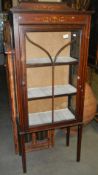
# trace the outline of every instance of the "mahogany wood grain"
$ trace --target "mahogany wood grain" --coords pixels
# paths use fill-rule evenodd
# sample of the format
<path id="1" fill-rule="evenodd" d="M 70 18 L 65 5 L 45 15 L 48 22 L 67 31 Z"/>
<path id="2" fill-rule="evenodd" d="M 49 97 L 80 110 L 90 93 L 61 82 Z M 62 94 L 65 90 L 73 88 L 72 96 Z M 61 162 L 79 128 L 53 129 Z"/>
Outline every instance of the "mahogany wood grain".
<path id="1" fill-rule="evenodd" d="M 89 38 L 90 28 L 91 12 L 81 11 L 66 10 L 66 6 L 64 3 L 58 4 L 60 3 L 21 3 L 20 6 L 11 10 L 11 14 L 13 17 L 13 26 L 12 26 L 14 33 L 13 38 L 15 46 L 15 63 L 16 81 L 17 99 L 19 118 L 19 131 L 21 147 L 21 151 L 23 167 L 23 171 L 26 172 L 26 162 L 25 135 L 30 133 L 35 140 L 35 132 L 44 131 L 48 131 L 48 136 L 50 140 L 46 144 L 50 145 L 54 145 L 54 130 L 58 128 L 63 128 L 67 127 L 67 146 L 69 145 L 70 127 L 74 126 L 78 126 L 77 143 L 77 161 L 80 161 L 81 143 L 82 133 L 83 115 L 84 99 L 84 95 L 86 76 L 87 61 L 88 53 Z M 52 122 L 48 124 L 37 125 L 29 126 L 28 112 L 29 112 L 27 93 L 27 69 L 35 68 L 30 66 L 26 64 L 26 46 L 25 42 L 26 38 L 26 33 L 31 32 L 48 32 L 46 33 L 53 32 L 59 32 L 74 31 L 77 30 L 81 31 L 80 50 L 80 58 L 78 64 L 77 88 L 76 101 L 76 110 L 75 119 L 68 120 L 56 122 L 54 122 L 54 115 L 55 103 L 54 88 L 55 82 L 54 77 L 54 73 L 56 68 L 55 63 L 47 65 L 39 65 L 41 70 L 41 66 L 51 66 L 52 72 L 51 76 L 52 94 L 51 102 L 52 110 Z M 33 146 L 36 147 L 36 141 L 37 140 L 33 141 Z M 71 82 L 71 77 L 68 73 L 69 82 Z M 37 146 L 40 147 L 40 144 Z M 71 62 L 70 68 L 72 64 Z M 61 66 L 63 65 L 58 65 Z M 70 99 L 69 102 L 70 104 Z M 33 104 L 32 107 L 33 109 Z"/>

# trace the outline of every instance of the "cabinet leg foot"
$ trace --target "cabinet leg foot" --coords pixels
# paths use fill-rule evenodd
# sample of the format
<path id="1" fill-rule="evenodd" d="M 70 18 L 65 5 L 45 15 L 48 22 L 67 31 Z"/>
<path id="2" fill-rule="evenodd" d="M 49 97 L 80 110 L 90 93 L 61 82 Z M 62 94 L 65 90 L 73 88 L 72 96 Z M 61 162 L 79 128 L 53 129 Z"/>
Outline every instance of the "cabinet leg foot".
<path id="1" fill-rule="evenodd" d="M 81 152 L 81 146 L 82 136 L 82 132 L 83 126 L 81 125 L 78 126 L 77 140 L 77 162 L 81 161 L 80 160 Z"/>
<path id="2" fill-rule="evenodd" d="M 20 137 L 21 137 L 19 133 L 18 134 L 18 142 L 19 154 L 21 157 L 21 141 Z"/>
<path id="3" fill-rule="evenodd" d="M 67 127 L 66 130 L 66 146 L 69 146 L 70 136 L 70 127 Z"/>
<path id="4" fill-rule="evenodd" d="M 26 159 L 25 146 L 25 136 L 23 135 L 20 136 L 21 140 L 21 151 L 22 161 L 23 173 L 26 173 L 27 172 L 26 163 Z"/>

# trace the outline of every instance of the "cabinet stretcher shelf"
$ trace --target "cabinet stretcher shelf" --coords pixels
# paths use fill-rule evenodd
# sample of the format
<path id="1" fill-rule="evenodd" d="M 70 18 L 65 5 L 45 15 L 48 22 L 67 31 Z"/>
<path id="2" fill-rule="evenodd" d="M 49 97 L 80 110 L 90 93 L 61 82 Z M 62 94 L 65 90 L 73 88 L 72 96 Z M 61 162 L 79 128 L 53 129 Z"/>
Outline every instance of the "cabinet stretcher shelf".
<path id="1" fill-rule="evenodd" d="M 52 111 L 49 111 L 45 112 L 33 113 L 29 113 L 29 126 L 37 125 L 50 124 L 52 123 Z M 75 115 L 73 115 L 73 114 L 68 108 L 64 108 L 66 109 L 54 110 L 54 122 L 60 122 L 64 121 L 71 120 L 75 119 Z"/>
<path id="2" fill-rule="evenodd" d="M 27 65 L 27 67 L 40 66 L 51 66 L 51 64 L 52 64 L 50 59 L 48 58 L 33 58 L 31 59 L 27 59 L 26 63 Z M 67 57 L 58 57 L 55 63 L 55 65 L 61 65 L 70 64 L 74 64 L 75 62 L 75 65 L 78 61 L 78 60 L 69 56 Z M 54 63 L 54 58 L 52 58 L 52 59 Z"/>
<path id="3" fill-rule="evenodd" d="M 31 100 L 36 98 L 40 98 L 51 97 L 52 95 L 52 86 L 47 86 L 49 87 L 44 87 L 32 88 L 28 88 L 28 100 Z M 76 94 L 77 91 L 76 88 L 69 84 L 65 85 L 58 85 L 54 86 L 54 94 L 55 98 L 56 96 L 69 95 Z"/>

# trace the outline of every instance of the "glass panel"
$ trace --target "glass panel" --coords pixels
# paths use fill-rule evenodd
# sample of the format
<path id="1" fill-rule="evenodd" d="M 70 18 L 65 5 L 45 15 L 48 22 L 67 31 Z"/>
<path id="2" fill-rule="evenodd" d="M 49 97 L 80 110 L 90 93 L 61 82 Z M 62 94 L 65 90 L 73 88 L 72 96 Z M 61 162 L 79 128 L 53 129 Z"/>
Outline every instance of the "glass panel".
<path id="1" fill-rule="evenodd" d="M 77 80 L 79 65 L 80 54 L 81 32 L 80 30 L 73 30 L 75 31 L 49 32 L 27 32 L 25 35 L 26 58 L 27 76 L 27 86 L 28 102 L 29 122 L 30 126 L 35 125 L 50 124 L 50 123 L 74 120 L 75 118 L 76 106 L 77 84 Z"/>
<path id="2" fill-rule="evenodd" d="M 79 59 L 80 53 L 80 47 L 81 35 L 81 31 L 79 30 L 75 31 L 74 30 L 71 34 L 71 40 L 74 41 L 75 40 L 75 44 L 73 41 L 72 45 L 71 43 L 70 54 L 73 58 Z"/>
<path id="3" fill-rule="evenodd" d="M 50 67 L 36 67 L 34 68 L 27 68 L 27 78 L 28 96 L 28 105 L 29 119 L 30 125 L 33 124 L 41 124 L 52 123 L 52 90 L 51 84 L 52 82 L 52 68 Z M 49 112 L 49 116 L 48 118 L 47 111 L 51 111 Z M 47 99 L 46 97 L 47 95 Z"/>
<path id="4" fill-rule="evenodd" d="M 65 47 L 59 55 L 58 59 L 57 62 L 64 61 L 69 61 L 68 58 L 70 57 L 70 43 L 69 42 L 71 41 L 71 32 L 29 32 L 27 33 L 26 34 L 26 58 L 27 63 L 31 61 L 31 63 L 38 62 L 36 63 L 40 62 L 43 63 L 43 62 L 47 63 L 51 62 L 51 58 L 53 62 L 54 60 L 56 55 L 60 48 L 61 48 L 65 45 L 69 43 L 69 44 L 68 46 L 65 46 Z M 59 59 L 60 56 L 62 59 L 65 58 L 65 60 L 63 60 Z"/>
<path id="5" fill-rule="evenodd" d="M 76 95 L 71 95 L 68 100 L 68 107 L 74 115 L 76 112 Z"/>

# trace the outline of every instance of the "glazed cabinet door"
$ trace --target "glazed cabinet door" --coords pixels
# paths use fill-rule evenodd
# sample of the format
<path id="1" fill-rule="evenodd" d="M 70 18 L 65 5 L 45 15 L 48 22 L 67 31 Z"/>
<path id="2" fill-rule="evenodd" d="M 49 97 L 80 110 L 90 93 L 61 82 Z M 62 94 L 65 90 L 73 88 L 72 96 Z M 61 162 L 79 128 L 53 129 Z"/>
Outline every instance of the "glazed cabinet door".
<path id="1" fill-rule="evenodd" d="M 22 93 L 23 93 L 22 97 L 24 107 L 25 121 L 27 126 L 27 123 L 29 127 L 32 126 L 57 125 L 62 125 L 65 123 L 73 123 L 78 122 L 82 120 L 81 110 L 82 94 L 81 90 L 84 86 L 81 81 L 81 75 L 83 80 L 83 74 L 81 74 L 82 69 L 81 69 L 84 63 L 82 52 L 83 46 L 82 42 L 83 38 L 83 33 L 82 29 L 77 27 L 71 28 L 64 26 L 60 26 L 55 25 L 50 27 L 50 30 L 47 25 L 43 26 L 34 25 L 36 26 L 28 25 L 24 25 L 19 27 L 20 39 L 21 61 L 21 65 L 22 79 L 21 78 L 22 85 Z"/>

